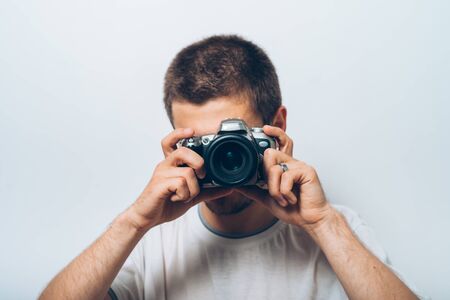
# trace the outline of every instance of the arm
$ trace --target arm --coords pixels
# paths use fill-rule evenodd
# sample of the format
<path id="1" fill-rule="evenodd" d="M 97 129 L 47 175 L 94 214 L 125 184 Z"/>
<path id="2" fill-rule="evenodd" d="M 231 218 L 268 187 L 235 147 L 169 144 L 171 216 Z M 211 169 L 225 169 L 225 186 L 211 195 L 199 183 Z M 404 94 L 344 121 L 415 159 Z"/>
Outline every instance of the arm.
<path id="1" fill-rule="evenodd" d="M 144 232 L 136 227 L 131 221 L 131 210 L 126 210 L 113 221 L 108 228 L 90 247 L 85 250 L 60 272 L 48 285 L 38 299 L 106 299 L 107 292 L 109 287 L 125 261 L 142 236 Z"/>
<path id="2" fill-rule="evenodd" d="M 353 233 L 343 216 L 332 207 L 329 213 L 320 223 L 313 226 L 305 227 L 307 231 L 323 251 L 350 299 L 418 299 L 412 292 L 388 267 L 369 251 L 364 246 Z"/>
<path id="3" fill-rule="evenodd" d="M 124 212 L 117 217 L 103 234 L 58 274 L 48 285 L 38 299 L 109 299 L 107 292 L 111 284 L 135 246 L 148 230 L 162 223 L 176 219 L 185 213 L 188 209 L 202 201 L 215 199 L 230 194 L 233 190 L 216 188 L 212 191 L 200 191 L 195 173 L 204 176 L 203 158 L 188 148 L 175 149 L 174 146 L 179 139 L 192 136 L 194 132 L 192 129 L 185 131 L 179 129 L 174 131 L 163 140 L 162 145 L 166 159 L 159 163 L 155 169 L 151 179 L 137 200 Z M 179 167 L 179 165 L 186 165 L 186 167 Z"/>
<path id="4" fill-rule="evenodd" d="M 268 191 L 253 187 L 244 187 L 237 189 L 244 195 L 264 205 L 273 215 L 287 223 L 303 228 L 315 241 L 324 253 L 350 299 L 417 299 L 413 292 L 382 262 L 362 245 L 349 227 L 344 217 L 331 206 L 326 199 L 316 171 L 304 162 L 292 158 L 292 141 L 281 128 L 266 125 L 262 128 L 266 134 L 277 137 L 280 142 L 280 150 L 268 149 L 264 151 L 264 166 L 268 184 Z M 284 170 L 278 165 L 283 162 L 288 166 L 288 170 Z"/>

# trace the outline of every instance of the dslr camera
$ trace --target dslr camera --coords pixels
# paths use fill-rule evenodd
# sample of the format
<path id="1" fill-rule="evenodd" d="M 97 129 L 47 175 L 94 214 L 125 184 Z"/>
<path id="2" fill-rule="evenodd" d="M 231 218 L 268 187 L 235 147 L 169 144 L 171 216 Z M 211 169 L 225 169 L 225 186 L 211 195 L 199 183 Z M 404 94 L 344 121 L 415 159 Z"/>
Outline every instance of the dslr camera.
<path id="1" fill-rule="evenodd" d="M 208 188 L 211 187 L 229 187 L 249 185 L 256 185 L 266 189 L 266 183 L 263 165 L 263 153 L 268 148 L 278 149 L 278 145 L 275 138 L 268 136 L 264 133 L 262 128 L 256 127 L 250 129 L 243 120 L 235 118 L 222 120 L 216 134 L 201 135 L 179 140 L 178 146 L 183 146 L 191 149 L 203 157 L 206 176 L 202 179 L 198 178 L 200 187 Z"/>

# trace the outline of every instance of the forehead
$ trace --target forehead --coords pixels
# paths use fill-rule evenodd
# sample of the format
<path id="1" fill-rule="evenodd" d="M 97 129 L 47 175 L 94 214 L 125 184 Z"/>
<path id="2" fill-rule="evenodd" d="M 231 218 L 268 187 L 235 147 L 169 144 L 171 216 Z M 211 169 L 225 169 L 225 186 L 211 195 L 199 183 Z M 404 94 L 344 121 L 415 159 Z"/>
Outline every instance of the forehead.
<path id="1" fill-rule="evenodd" d="M 201 135 L 216 132 L 221 121 L 228 118 L 238 118 L 242 119 L 251 127 L 260 127 L 263 125 L 260 116 L 256 113 L 254 111 L 249 101 L 230 96 L 226 97 L 219 97 L 205 102 L 201 104 L 197 104 L 181 100 L 174 101 L 172 107 L 173 121 L 175 128 L 182 128 L 189 127 L 194 129 L 196 135 Z"/>

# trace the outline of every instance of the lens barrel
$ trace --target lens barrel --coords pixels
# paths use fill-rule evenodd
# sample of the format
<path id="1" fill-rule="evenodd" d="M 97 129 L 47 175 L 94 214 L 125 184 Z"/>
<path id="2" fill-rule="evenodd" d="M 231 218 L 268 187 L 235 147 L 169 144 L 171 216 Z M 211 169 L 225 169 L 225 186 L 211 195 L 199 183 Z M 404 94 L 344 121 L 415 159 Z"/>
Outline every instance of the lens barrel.
<path id="1" fill-rule="evenodd" d="M 244 185 L 254 177 L 257 171 L 258 163 L 258 153 L 252 142 L 242 135 L 223 135 L 213 140 L 209 146 L 206 154 L 205 152 L 206 172 L 210 174 L 212 180 L 223 186 L 233 186 Z"/>

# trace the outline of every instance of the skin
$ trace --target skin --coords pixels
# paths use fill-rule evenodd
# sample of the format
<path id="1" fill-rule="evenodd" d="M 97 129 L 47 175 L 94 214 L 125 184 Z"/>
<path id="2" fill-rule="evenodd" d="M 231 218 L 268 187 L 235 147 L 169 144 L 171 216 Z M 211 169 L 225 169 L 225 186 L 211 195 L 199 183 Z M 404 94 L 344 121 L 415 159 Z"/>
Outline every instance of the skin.
<path id="1" fill-rule="evenodd" d="M 137 200 L 118 216 L 98 239 L 55 276 L 42 293 L 39 299 L 108 299 L 107 290 L 132 250 L 148 230 L 158 225 L 178 218 L 193 206 L 200 204 L 202 213 L 209 225 L 222 232 L 245 233 L 267 226 L 274 217 L 305 230 L 323 251 L 350 299 L 418 299 L 395 274 L 364 247 L 352 232 L 343 216 L 331 206 L 326 199 L 315 169 L 292 156 L 293 142 L 285 133 L 287 112 L 285 106 L 279 107 L 271 126 L 263 126 L 265 133 L 278 139 L 280 146 L 278 150 L 268 148 L 264 154 L 264 167 L 268 181 L 268 190 L 253 187 L 200 189 L 197 180 L 205 175 L 203 158 L 188 148 L 176 148 L 176 142 L 183 138 L 215 132 L 221 120 L 233 117 L 243 118 L 250 127 L 261 127 L 262 121 L 245 100 L 237 97 L 221 97 L 199 105 L 180 100 L 173 103 L 174 130 L 160 142 L 166 158 L 157 165 L 149 182 Z M 285 162 L 290 170 L 283 173 L 278 163 Z"/>
<path id="2" fill-rule="evenodd" d="M 187 128 L 192 129 L 195 135 L 203 135 L 217 132 L 220 121 L 227 118 L 234 117 L 245 120 L 248 126 L 253 127 L 263 127 L 263 122 L 261 118 L 253 112 L 247 101 L 240 99 L 233 99 L 232 105 L 230 105 L 230 99 L 224 98 L 219 98 L 201 105 L 198 105 L 184 101 L 180 101 L 174 102 L 172 109 L 173 115 L 173 123 L 176 130 L 162 142 L 162 146 L 165 156 L 169 155 L 175 149 L 171 146 L 183 136 L 178 134 L 177 129 Z M 200 207 L 202 215 L 211 227 L 222 232 L 233 233 L 247 233 L 268 225 L 274 220 L 273 214 L 260 203 L 255 201 L 241 193 L 237 190 L 233 190 L 230 194 L 221 198 L 207 201 L 200 203 Z M 286 111 L 283 107 L 277 115 L 277 123 L 283 125 L 286 115 Z"/>

